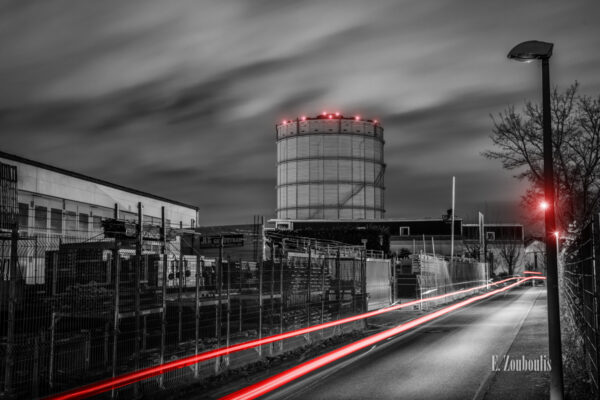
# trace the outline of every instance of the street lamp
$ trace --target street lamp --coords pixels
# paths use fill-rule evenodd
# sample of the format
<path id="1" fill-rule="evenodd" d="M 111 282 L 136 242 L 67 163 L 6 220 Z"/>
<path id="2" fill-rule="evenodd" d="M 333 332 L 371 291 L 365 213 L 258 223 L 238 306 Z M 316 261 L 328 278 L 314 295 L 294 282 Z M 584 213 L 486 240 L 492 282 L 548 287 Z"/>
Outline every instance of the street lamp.
<path id="1" fill-rule="evenodd" d="M 554 237 L 555 227 L 555 209 L 554 186 L 553 157 L 551 122 L 549 71 L 549 60 L 552 54 L 553 44 L 539 41 L 526 41 L 515 46 L 508 54 L 508 58 L 523 62 L 532 62 L 536 60 L 542 60 L 543 120 L 543 145 L 544 167 L 544 189 L 546 206 L 545 213 L 545 235 L 547 266 L 547 291 L 549 342 L 549 353 L 551 360 L 551 376 L 550 395 L 551 399 L 563 399 L 563 380 L 559 309 L 557 269 L 557 251 Z"/>

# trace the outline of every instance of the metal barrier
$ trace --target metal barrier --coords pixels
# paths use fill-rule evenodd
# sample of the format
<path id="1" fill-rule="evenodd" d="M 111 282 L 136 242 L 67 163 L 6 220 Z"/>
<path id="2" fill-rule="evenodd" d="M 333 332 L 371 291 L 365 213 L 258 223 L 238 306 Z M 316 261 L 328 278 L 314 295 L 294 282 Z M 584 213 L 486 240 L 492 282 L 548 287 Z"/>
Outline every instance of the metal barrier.
<path id="1" fill-rule="evenodd" d="M 564 282 L 562 294 L 566 300 L 568 307 L 585 342 L 586 361 L 588 364 L 592 386 L 596 397 L 600 396 L 599 377 L 599 366 L 600 356 L 599 339 L 600 331 L 599 316 L 600 306 L 599 302 L 600 264 L 598 257 L 600 253 L 600 216 L 596 215 L 582 230 L 579 236 L 567 250 L 563 276 Z"/>
<path id="2" fill-rule="evenodd" d="M 282 254 L 271 248 L 270 257 L 250 260 L 233 258 L 226 247 L 218 257 L 210 257 L 194 250 L 190 255 L 182 252 L 184 236 L 177 231 L 194 231 L 178 226 L 169 237 L 138 235 L 127 237 L 121 232 L 89 229 L 69 236 L 48 230 L 15 230 L 0 235 L 0 392 L 8 398 L 34 398 L 55 394 L 94 382 L 251 340 L 291 331 L 362 313 L 366 310 L 365 275 L 365 258 L 348 246 L 336 250 L 335 245 L 328 245 L 325 252 L 309 247 Z M 163 388 L 173 387 L 193 379 L 202 379 L 242 365 L 297 348 L 314 339 L 308 333 L 301 338 L 293 337 L 279 343 L 221 356 L 110 391 L 103 396 L 128 398 Z M 319 339 L 342 333 L 340 328 L 315 333 Z"/>

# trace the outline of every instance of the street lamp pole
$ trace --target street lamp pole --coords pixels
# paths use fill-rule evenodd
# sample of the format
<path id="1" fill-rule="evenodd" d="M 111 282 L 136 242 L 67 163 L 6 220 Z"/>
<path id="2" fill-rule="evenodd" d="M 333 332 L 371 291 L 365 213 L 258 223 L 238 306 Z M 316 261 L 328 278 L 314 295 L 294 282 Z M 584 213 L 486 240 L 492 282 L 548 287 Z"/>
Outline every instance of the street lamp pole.
<path id="1" fill-rule="evenodd" d="M 545 237 L 547 265 L 547 297 L 549 344 L 549 353 L 551 365 L 550 399 L 563 399 L 563 380 L 559 306 L 558 278 L 557 265 L 557 251 L 554 233 L 556 229 L 555 218 L 555 196 L 553 162 L 553 153 L 551 124 L 549 59 L 552 54 L 553 44 L 539 41 L 527 41 L 516 46 L 508 53 L 508 58 L 526 62 L 537 60 L 542 60 L 542 84 L 543 96 L 542 100 L 543 116 L 543 147 L 544 169 L 544 186 L 545 200 L 548 206 L 545 212 Z"/>

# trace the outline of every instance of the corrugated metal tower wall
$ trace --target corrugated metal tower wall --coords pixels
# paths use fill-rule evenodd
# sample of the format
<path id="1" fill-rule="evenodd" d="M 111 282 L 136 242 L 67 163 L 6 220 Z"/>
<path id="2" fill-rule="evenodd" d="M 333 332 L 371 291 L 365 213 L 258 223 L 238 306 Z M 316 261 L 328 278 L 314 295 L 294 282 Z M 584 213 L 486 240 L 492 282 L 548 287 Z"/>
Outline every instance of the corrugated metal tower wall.
<path id="1" fill-rule="evenodd" d="M 384 217 L 384 149 L 383 129 L 377 121 L 346 118 L 340 115 L 327 114 L 312 118 L 303 118 L 292 121 L 285 121 L 276 125 L 277 155 L 277 219 L 379 219 Z"/>

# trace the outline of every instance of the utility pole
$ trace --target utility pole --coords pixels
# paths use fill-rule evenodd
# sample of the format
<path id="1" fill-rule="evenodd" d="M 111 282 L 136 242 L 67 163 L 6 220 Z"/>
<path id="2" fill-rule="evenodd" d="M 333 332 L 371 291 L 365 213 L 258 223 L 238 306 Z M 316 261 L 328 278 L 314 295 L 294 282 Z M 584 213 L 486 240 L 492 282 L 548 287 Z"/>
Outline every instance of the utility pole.
<path id="1" fill-rule="evenodd" d="M 453 264 L 454 252 L 454 232 L 455 210 L 455 178 L 453 175 L 452 180 L 452 205 L 451 226 L 451 257 L 450 261 L 451 265 Z"/>

